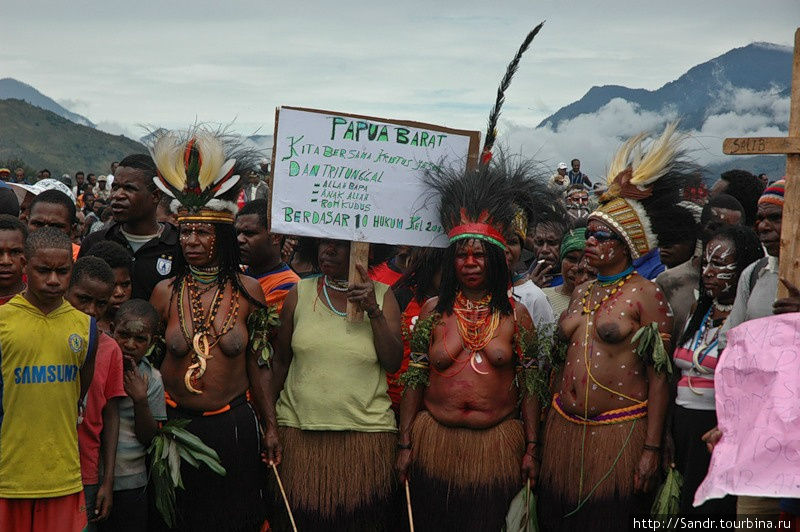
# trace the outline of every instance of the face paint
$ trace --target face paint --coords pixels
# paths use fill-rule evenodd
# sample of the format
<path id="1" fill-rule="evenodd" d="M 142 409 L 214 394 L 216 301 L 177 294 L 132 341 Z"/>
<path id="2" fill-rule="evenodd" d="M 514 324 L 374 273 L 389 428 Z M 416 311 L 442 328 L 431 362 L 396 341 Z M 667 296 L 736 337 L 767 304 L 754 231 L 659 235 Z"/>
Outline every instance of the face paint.
<path id="1" fill-rule="evenodd" d="M 474 289 L 482 288 L 486 282 L 486 252 L 483 243 L 479 240 L 473 239 L 461 244 L 457 249 L 454 263 L 457 280 L 463 288 Z"/>
<path id="2" fill-rule="evenodd" d="M 702 276 L 706 294 L 712 297 L 718 298 L 724 294 L 729 295 L 738 280 L 737 266 L 733 246 L 729 240 L 714 238 L 708 243 L 704 260 L 705 264 L 702 269 Z"/>

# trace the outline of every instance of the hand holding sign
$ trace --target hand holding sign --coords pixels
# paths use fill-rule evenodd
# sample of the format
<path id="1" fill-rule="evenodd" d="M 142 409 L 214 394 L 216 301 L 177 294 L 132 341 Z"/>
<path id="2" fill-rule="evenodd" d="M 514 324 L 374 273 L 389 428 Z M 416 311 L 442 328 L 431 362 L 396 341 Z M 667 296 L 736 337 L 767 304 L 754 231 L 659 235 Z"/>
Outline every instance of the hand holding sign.
<path id="1" fill-rule="evenodd" d="M 775 301 L 773 305 L 773 313 L 778 314 L 800 312 L 800 289 L 799 289 L 785 278 L 780 278 L 781 283 L 785 286 L 788 292 L 788 296 Z"/>

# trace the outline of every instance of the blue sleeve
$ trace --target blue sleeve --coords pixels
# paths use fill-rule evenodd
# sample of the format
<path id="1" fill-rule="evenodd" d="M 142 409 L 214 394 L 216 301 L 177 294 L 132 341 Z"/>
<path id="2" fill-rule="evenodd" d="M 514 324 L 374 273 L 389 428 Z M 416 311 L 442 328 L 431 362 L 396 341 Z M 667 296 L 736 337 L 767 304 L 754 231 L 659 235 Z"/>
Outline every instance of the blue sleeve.
<path id="1" fill-rule="evenodd" d="M 158 421 L 167 421 L 165 398 L 165 393 L 162 379 L 160 373 L 157 369 L 152 368 L 148 384 L 148 402 L 151 413 L 154 419 Z"/>

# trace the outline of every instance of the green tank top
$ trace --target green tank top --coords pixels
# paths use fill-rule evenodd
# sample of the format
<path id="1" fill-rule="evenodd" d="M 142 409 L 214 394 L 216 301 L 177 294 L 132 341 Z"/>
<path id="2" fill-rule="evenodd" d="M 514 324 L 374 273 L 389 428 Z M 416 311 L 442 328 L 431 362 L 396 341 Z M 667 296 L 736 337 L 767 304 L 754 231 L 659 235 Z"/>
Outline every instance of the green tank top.
<path id="1" fill-rule="evenodd" d="M 369 320 L 366 316 L 360 323 L 351 323 L 331 310 L 324 301 L 324 295 L 317 296 L 317 277 L 301 280 L 297 285 L 298 298 L 293 320 L 294 328 L 291 343 L 293 356 L 283 389 L 276 405 L 278 425 L 307 430 L 348 430 L 364 432 L 396 432 L 396 425 L 387 391 L 386 374 L 378 361 Z M 375 282 L 376 299 L 381 306 L 389 286 Z"/>

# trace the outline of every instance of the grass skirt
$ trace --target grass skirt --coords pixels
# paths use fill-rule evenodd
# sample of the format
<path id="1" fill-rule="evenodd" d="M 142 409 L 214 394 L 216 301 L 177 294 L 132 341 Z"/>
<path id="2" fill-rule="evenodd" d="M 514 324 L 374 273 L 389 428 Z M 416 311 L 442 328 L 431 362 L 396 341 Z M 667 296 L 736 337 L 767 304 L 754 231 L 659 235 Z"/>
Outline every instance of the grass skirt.
<path id="1" fill-rule="evenodd" d="M 509 419 L 489 429 L 479 430 L 440 425 L 426 410 L 417 414 L 412 429 L 412 464 L 409 479 L 416 531 L 499 531 L 503 526 L 510 502 L 521 488 L 522 480 L 520 466 L 525 447 L 522 423 L 516 419 Z"/>
<path id="2" fill-rule="evenodd" d="M 634 471 L 638 464 L 646 437 L 647 417 L 610 424 L 584 425 L 569 421 L 551 407 L 547 415 L 543 443 L 542 463 L 539 477 L 538 502 L 539 521 L 543 532 L 561 531 L 568 532 L 583 530 L 619 532 L 628 529 L 633 514 L 648 514 L 652 495 L 635 495 L 633 489 Z M 573 516 L 565 517 L 585 500 L 584 504 Z M 581 459 L 583 447 L 583 477 L 581 489 Z"/>
<path id="3" fill-rule="evenodd" d="M 283 449 L 283 457 L 279 471 L 298 529 L 302 531 L 325 530 L 379 531 L 387 528 L 387 524 L 396 521 L 398 502 L 397 480 L 393 470 L 397 437 L 396 433 L 380 432 L 332 431 L 309 431 L 286 427 L 278 427 Z M 291 530 L 277 484 L 271 474 L 275 500 L 274 505 L 275 511 L 270 520 L 274 530 Z"/>

